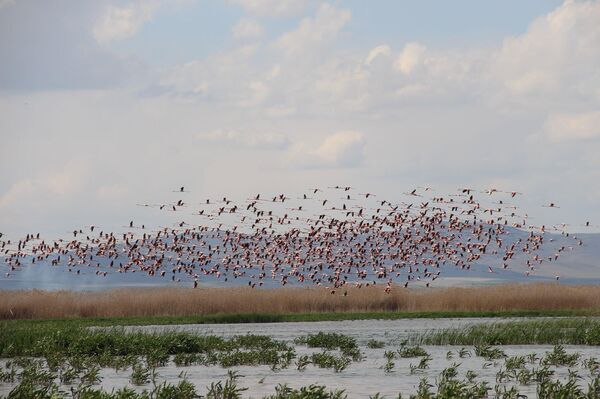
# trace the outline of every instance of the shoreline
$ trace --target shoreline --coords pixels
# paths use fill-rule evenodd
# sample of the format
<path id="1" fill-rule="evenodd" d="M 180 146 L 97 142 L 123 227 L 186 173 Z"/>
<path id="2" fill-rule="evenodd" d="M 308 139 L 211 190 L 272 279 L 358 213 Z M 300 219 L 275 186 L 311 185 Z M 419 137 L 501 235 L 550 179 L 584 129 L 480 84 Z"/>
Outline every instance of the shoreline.
<path id="1" fill-rule="evenodd" d="M 82 318 L 44 319 L 17 319 L 0 321 L 0 326 L 5 325 L 24 327 L 28 325 L 41 325 L 46 324 L 55 325 L 92 326 L 104 327 L 109 326 L 133 326 L 213 324 L 246 324 L 312 322 L 370 320 L 391 320 L 469 318 L 522 318 L 526 319 L 549 318 L 600 317 L 600 309 L 583 309 L 581 310 L 552 310 L 546 311 L 526 310 L 470 312 L 463 311 L 455 312 L 340 312 L 314 313 L 272 314 L 220 314 L 189 316 L 153 316 Z"/>

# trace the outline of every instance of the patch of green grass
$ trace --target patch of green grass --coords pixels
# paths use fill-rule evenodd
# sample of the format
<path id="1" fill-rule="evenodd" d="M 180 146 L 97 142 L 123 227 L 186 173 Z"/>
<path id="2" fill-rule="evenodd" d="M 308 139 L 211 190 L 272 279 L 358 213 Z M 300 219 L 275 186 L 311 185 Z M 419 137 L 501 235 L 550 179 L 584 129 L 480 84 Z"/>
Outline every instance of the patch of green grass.
<path id="1" fill-rule="evenodd" d="M 186 316 L 163 316 L 129 317 L 83 318 L 36 320 L 6 320 L 0 321 L 0 325 L 11 324 L 28 325 L 41 323 L 78 325 L 83 326 L 117 326 L 140 325 L 168 325 L 201 324 L 259 323 L 335 321 L 346 320 L 387 320 L 421 318 L 431 319 L 442 318 L 485 318 L 528 317 L 571 317 L 600 316 L 600 309 L 581 309 L 577 310 L 523 310 L 501 311 L 425 311 L 413 312 L 409 311 L 403 312 L 325 312 L 280 314 L 260 313 L 229 313 Z"/>
<path id="2" fill-rule="evenodd" d="M 568 354 L 562 345 L 559 344 L 554 346 L 553 350 L 551 352 L 547 352 L 542 360 L 542 364 L 546 365 L 559 366 L 566 366 L 571 367 L 575 366 L 578 362 L 581 355 L 577 353 Z"/>
<path id="3" fill-rule="evenodd" d="M 373 339 L 370 339 L 367 343 L 367 347 L 371 349 L 380 349 L 384 347 L 385 345 L 386 344 L 382 341 L 377 340 Z"/>
<path id="4" fill-rule="evenodd" d="M 506 357 L 506 354 L 501 349 L 492 347 L 488 344 L 482 344 L 478 345 L 475 345 L 474 351 L 476 356 L 482 357 L 488 361 L 494 360 Z"/>
<path id="5" fill-rule="evenodd" d="M 123 369 L 129 366 L 134 366 L 134 376 L 132 380 L 145 380 L 138 358 L 143 357 L 147 369 L 165 366 L 172 359 L 178 365 L 202 364 L 207 365 L 218 364 L 223 367 L 229 367 L 241 365 L 269 365 L 274 369 L 287 367 L 296 356 L 293 346 L 266 336 L 248 334 L 227 338 L 210 335 L 199 335 L 183 332 L 129 332 L 120 327 L 105 329 L 91 329 L 79 326 L 71 328 L 58 324 L 40 324 L 27 328 L 17 325 L 0 331 L 0 357 L 11 358 L 22 356 L 45 358 L 49 370 L 57 371 L 63 363 L 71 364 L 74 359 L 93 358 L 98 365 Z M 74 379 L 81 367 L 74 366 L 63 371 L 63 378 Z M 10 379 L 10 374 L 2 373 L 2 379 Z"/>
<path id="6" fill-rule="evenodd" d="M 276 387 L 276 391 L 275 395 L 267 396 L 263 399 L 344 399 L 348 396 L 344 392 L 344 390 L 328 390 L 326 386 L 318 385 L 314 384 L 306 387 L 302 387 L 298 389 L 294 389 L 284 384 L 281 384 Z"/>
<path id="7" fill-rule="evenodd" d="M 346 335 L 335 333 L 328 333 L 320 332 L 316 334 L 310 334 L 296 338 L 294 342 L 299 345 L 306 345 L 312 348 L 321 348 L 329 350 L 339 349 L 343 356 L 348 357 L 355 361 L 358 361 L 363 357 L 358 347 L 356 339 Z"/>
<path id="8" fill-rule="evenodd" d="M 340 372 L 346 369 L 350 365 L 351 361 L 348 357 L 335 355 L 327 351 L 319 352 L 311 354 L 311 363 L 318 367 L 323 368 L 327 368 L 332 369 L 336 372 Z"/>
<path id="9" fill-rule="evenodd" d="M 457 328 L 444 329 L 415 334 L 410 337 L 410 342 L 429 345 L 509 345 L 532 344 L 561 344 L 584 345 L 600 345 L 600 320 L 593 318 L 558 318 L 554 319 L 547 319 L 515 321 L 496 323 L 486 323 Z"/>
<path id="10" fill-rule="evenodd" d="M 405 358 L 424 357 L 430 355 L 428 354 L 429 353 L 419 346 L 407 346 L 407 342 L 403 342 L 400 349 L 398 350 L 398 354 L 400 358 Z"/>

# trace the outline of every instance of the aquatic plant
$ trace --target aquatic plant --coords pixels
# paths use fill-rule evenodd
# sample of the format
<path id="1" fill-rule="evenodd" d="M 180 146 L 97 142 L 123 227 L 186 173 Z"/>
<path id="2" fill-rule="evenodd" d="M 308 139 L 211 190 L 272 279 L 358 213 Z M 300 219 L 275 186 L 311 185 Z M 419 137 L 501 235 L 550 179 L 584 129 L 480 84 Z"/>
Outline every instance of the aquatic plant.
<path id="1" fill-rule="evenodd" d="M 571 367 L 578 363 L 580 356 L 578 353 L 568 354 L 562 345 L 556 344 L 551 352 L 547 352 L 545 356 L 541 360 L 542 364 L 546 365 L 561 366 L 567 366 Z"/>
<path id="2" fill-rule="evenodd" d="M 379 349 L 384 347 L 385 345 L 386 344 L 382 341 L 377 340 L 373 339 L 370 339 L 367 343 L 367 347 L 371 349 Z"/>
<path id="3" fill-rule="evenodd" d="M 531 344 L 549 344 L 600 345 L 600 320 L 588 318 L 576 318 L 564 318 L 516 321 L 497 323 L 482 323 L 459 328 L 444 329 L 412 334 L 409 338 L 409 342 L 427 345 L 508 345 Z"/>
<path id="4" fill-rule="evenodd" d="M 151 374 L 150 370 L 146 365 L 141 362 L 132 365 L 132 372 L 130 378 L 130 382 L 135 385 L 144 385 L 150 382 L 150 374 Z"/>
<path id="5" fill-rule="evenodd" d="M 337 333 L 331 333 L 319 332 L 316 334 L 310 334 L 296 338 L 294 342 L 299 345 L 306 345 L 313 348 L 322 348 L 328 350 L 338 349 L 345 356 L 350 358 L 355 361 L 361 361 L 362 355 L 359 349 L 355 338 L 345 335 Z"/>
<path id="6" fill-rule="evenodd" d="M 383 368 L 386 373 L 391 373 L 395 366 L 394 360 L 397 354 L 393 351 L 385 351 L 384 356 L 386 358 L 386 362 Z"/>
<path id="7" fill-rule="evenodd" d="M 399 357 L 404 358 L 412 358 L 417 357 L 428 356 L 428 352 L 423 349 L 419 346 L 407 346 L 406 343 L 401 343 L 401 347 L 398 351 L 398 353 Z"/>
<path id="8" fill-rule="evenodd" d="M 323 368 L 331 368 L 336 372 L 340 372 L 347 368 L 350 363 L 351 363 L 350 359 L 344 356 L 337 356 L 327 351 L 319 352 L 311 354 L 311 363 L 318 367 Z"/>
<path id="9" fill-rule="evenodd" d="M 480 345 L 475 345 L 474 350 L 476 356 L 482 357 L 488 361 L 502 358 L 507 356 L 502 350 L 498 348 L 494 348 L 487 344 L 482 344 Z"/>
<path id="10" fill-rule="evenodd" d="M 344 399 L 348 396 L 344 392 L 344 390 L 328 390 L 326 386 L 313 384 L 307 387 L 302 387 L 299 389 L 294 389 L 284 384 L 276 386 L 276 391 L 275 395 L 265 397 L 264 399 Z"/>
<path id="11" fill-rule="evenodd" d="M 522 368 L 525 366 L 526 362 L 527 361 L 525 356 L 514 356 L 510 357 L 507 357 L 505 360 L 504 367 L 509 371 Z"/>

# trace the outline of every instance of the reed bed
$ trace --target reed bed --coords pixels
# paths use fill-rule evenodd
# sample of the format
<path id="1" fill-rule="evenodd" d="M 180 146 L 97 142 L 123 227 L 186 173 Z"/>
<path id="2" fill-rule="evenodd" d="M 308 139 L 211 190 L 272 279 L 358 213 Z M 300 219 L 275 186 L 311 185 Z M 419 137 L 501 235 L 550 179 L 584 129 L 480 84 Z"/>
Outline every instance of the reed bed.
<path id="1" fill-rule="evenodd" d="M 55 319 L 78 318 L 188 316 L 228 314 L 268 314 L 277 315 L 301 313 L 349 312 L 486 312 L 584 310 L 595 314 L 600 313 L 600 286 L 571 286 L 545 283 L 541 284 L 518 284 L 478 287 L 417 289 L 406 289 L 396 286 L 389 295 L 377 286 L 358 289 L 339 290 L 334 294 L 324 288 L 296 288 L 254 289 L 242 287 L 185 289 L 179 288 L 151 288 L 121 289 L 92 292 L 31 290 L 27 291 L 0 291 L 0 320 L 19 319 Z"/>

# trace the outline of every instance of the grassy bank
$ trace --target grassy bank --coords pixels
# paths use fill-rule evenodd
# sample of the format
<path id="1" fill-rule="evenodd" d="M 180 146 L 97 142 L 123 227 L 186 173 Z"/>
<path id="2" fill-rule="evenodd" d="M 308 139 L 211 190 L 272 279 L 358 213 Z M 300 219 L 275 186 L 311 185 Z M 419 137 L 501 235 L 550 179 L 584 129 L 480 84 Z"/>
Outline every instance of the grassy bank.
<path id="1" fill-rule="evenodd" d="M 65 321 L 17 321 L 0 323 L 0 357 L 31 356 L 46 356 L 50 354 L 96 356 L 114 356 L 141 355 L 156 352 L 172 355 L 183 353 L 207 353 L 215 351 L 230 351 L 242 348 L 263 351 L 269 348 L 275 348 L 285 351 L 289 349 L 284 343 L 280 345 L 271 338 L 251 335 L 227 339 L 221 337 L 183 332 L 129 332 L 122 328 L 113 326 L 107 329 L 89 329 L 87 322 L 63 320 Z M 551 344 L 600 345 L 600 319 L 579 317 L 515 321 L 498 323 L 487 323 L 471 325 L 463 328 L 434 330 L 416 334 L 410 337 L 409 341 L 416 344 L 435 345 L 503 345 L 526 344 Z M 355 339 L 334 334 L 327 344 L 331 347 L 336 342 L 341 343 Z M 305 341 L 311 346 L 313 341 Z"/>
<path id="2" fill-rule="evenodd" d="M 557 319 L 524 320 L 520 321 L 497 323 L 487 323 L 459 328 L 442 329 L 412 336 L 411 341 L 421 344 L 436 345 L 498 345 L 545 344 L 600 345 L 600 320 L 587 318 L 563 318 Z"/>
<path id="3" fill-rule="evenodd" d="M 116 320 L 123 318 L 158 318 L 175 317 L 181 323 L 188 318 L 192 322 L 242 322 L 330 320 L 362 318 L 432 317 L 454 315 L 458 316 L 523 315 L 547 315 L 600 314 L 600 286 L 567 286 L 555 284 L 514 284 L 494 286 L 459 288 L 411 289 L 396 287 L 387 295 L 381 287 L 351 288 L 339 290 L 333 296 L 329 290 L 321 288 L 280 288 L 276 289 L 224 288 L 191 289 L 167 288 L 112 290 L 97 292 L 49 291 L 0 291 L 0 320 L 26 319 L 109 318 Z M 341 312 L 343 316 L 333 316 Z"/>
<path id="4" fill-rule="evenodd" d="M 0 329 L 17 326 L 24 328 L 41 325 L 70 327 L 89 326 L 129 326 L 162 325 L 209 324 L 275 323 L 282 322 L 310 322 L 356 320 L 389 320 L 412 319 L 461 318 L 504 318 L 521 317 L 525 318 L 546 317 L 577 317 L 600 316 L 600 309 L 582 309 L 580 310 L 525 310 L 503 311 L 442 311 L 420 312 L 336 312 L 314 313 L 268 314 L 257 313 L 243 314 L 222 314 L 187 316 L 154 316 L 132 317 L 109 317 L 50 319 L 36 319 L 6 320 L 0 321 Z"/>

